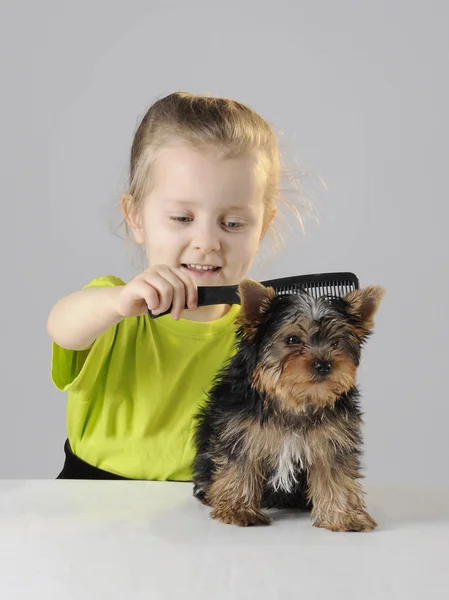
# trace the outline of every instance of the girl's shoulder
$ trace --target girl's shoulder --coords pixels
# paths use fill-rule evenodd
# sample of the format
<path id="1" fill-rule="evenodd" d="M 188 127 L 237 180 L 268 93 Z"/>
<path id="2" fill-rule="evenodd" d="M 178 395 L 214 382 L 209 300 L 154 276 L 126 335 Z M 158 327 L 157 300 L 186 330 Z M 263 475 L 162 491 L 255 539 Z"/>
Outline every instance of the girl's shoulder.
<path id="1" fill-rule="evenodd" d="M 83 286 L 83 289 L 94 287 L 108 287 L 123 286 L 127 284 L 120 278 L 116 276 L 112 275 L 103 275 L 93 279 Z"/>

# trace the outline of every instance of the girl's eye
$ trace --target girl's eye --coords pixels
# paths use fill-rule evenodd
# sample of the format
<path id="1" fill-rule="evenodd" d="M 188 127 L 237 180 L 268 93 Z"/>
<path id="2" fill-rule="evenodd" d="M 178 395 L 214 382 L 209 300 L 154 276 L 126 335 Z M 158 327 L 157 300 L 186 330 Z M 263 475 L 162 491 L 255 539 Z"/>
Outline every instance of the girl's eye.
<path id="1" fill-rule="evenodd" d="M 300 338 L 298 336 L 294 335 L 293 336 L 289 336 L 287 339 L 287 344 L 290 345 L 298 345 L 302 344 L 302 342 Z"/>
<path id="2" fill-rule="evenodd" d="M 232 230 L 240 229 L 244 227 L 244 223 L 238 222 L 227 222 L 226 225 L 229 229 L 234 229 Z"/>
<path id="3" fill-rule="evenodd" d="M 234 230 L 238 230 L 244 227 L 244 223 L 228 221 L 229 222 L 225 222 L 225 226 L 229 229 Z M 184 216 L 172 216 L 171 215 L 170 220 L 181 223 L 188 223 L 194 220 L 190 217 Z"/>
<path id="4" fill-rule="evenodd" d="M 170 221 L 171 220 L 182 223 L 186 223 L 191 221 L 192 220 L 190 217 L 180 216 L 178 217 L 170 217 Z"/>

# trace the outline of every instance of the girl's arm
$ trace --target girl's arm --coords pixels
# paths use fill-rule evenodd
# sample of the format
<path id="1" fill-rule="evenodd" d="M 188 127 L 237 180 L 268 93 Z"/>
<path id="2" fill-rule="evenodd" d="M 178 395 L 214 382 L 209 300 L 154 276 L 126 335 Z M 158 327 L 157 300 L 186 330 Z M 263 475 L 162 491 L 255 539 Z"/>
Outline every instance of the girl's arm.
<path id="1" fill-rule="evenodd" d="M 52 340 L 65 349 L 74 350 L 81 350 L 90 346 L 96 338 L 109 328 L 119 322 L 124 318 L 118 311 L 118 297 L 124 286 L 114 287 L 95 287 L 79 290 L 63 297 L 53 306 L 47 321 L 47 331 Z"/>
<path id="2" fill-rule="evenodd" d="M 90 346 L 99 335 L 126 317 L 144 315 L 150 308 L 154 313 L 167 311 L 172 306 L 171 313 L 174 318 L 179 318 L 187 303 L 191 310 L 197 307 L 197 287 L 193 280 L 179 268 L 170 268 L 165 265 L 157 265 L 148 268 L 124 286 L 108 287 L 93 287 L 79 290 L 63 297 L 52 308 L 47 321 L 47 331 L 52 340 L 65 349 L 74 350 L 81 350 Z"/>

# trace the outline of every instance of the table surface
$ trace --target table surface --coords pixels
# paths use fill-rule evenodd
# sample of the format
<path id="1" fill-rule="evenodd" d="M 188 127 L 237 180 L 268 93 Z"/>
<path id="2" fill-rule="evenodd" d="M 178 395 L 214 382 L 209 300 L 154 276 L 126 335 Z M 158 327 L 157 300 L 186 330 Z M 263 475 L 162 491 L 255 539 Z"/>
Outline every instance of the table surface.
<path id="1" fill-rule="evenodd" d="M 336 599 L 449 599 L 449 488 L 366 487 L 368 508 L 380 526 L 374 533 L 336 533 L 312 527 L 309 514 L 292 511 L 268 511 L 273 519 L 272 526 L 245 528 L 220 524 L 209 517 L 209 509 L 192 498 L 192 484 L 166 482 L 35 480 L 0 480 L 0 598 L 6 600 L 38 598 L 65 600 L 140 599 L 250 600 L 311 598 Z"/>

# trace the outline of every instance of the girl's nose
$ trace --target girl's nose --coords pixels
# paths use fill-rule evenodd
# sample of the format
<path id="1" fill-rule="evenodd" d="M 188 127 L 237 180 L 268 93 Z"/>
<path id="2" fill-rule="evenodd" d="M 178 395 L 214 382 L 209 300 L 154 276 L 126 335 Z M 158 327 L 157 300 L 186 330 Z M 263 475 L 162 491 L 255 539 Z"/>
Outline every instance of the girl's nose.
<path id="1" fill-rule="evenodd" d="M 220 250 L 220 242 L 217 234 L 216 236 L 212 231 L 202 231 L 204 232 L 198 233 L 194 241 L 194 245 L 196 249 L 200 250 L 203 254 L 208 254 L 212 252 L 216 252 Z"/>

